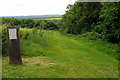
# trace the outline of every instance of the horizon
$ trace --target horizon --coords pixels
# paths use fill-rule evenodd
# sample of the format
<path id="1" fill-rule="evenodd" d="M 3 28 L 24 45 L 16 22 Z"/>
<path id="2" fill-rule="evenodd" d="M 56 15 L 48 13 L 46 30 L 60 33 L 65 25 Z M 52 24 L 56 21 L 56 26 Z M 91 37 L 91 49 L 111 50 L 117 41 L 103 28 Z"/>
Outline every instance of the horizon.
<path id="1" fill-rule="evenodd" d="M 56 14 L 61 15 L 65 14 L 66 9 L 67 5 L 72 4 L 73 4 L 77 1 L 75 0 L 65 0 L 67 1 L 62 0 L 58 1 L 54 0 L 47 1 L 41 0 L 2 0 L 1 3 L 4 3 L 0 5 L 0 9 L 1 13 L 0 12 L 0 17 L 9 16 L 24 16 L 39 15 L 49 15 Z"/>
<path id="2" fill-rule="evenodd" d="M 60 15 L 61 16 L 65 14 L 44 14 L 42 15 L 17 15 L 20 16 L 41 16 L 52 15 Z M 14 16 L 0 16 L 1 17 L 16 17 Z"/>

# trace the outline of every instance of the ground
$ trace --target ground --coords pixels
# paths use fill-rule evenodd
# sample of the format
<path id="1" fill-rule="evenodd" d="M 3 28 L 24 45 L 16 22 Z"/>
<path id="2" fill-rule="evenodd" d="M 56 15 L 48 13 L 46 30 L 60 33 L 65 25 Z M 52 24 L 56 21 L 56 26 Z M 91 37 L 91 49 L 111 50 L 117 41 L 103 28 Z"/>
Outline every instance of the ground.
<path id="1" fill-rule="evenodd" d="M 117 78 L 118 76 L 118 61 L 114 58 L 106 54 L 106 52 L 105 51 L 109 48 L 105 47 L 109 44 L 104 44 L 103 42 L 97 41 L 84 40 L 80 39 L 75 39 L 72 37 L 66 36 L 56 31 L 53 31 L 52 34 L 49 34 L 49 38 L 45 41 L 50 42 L 44 46 L 39 45 L 41 44 L 35 43 L 31 43 L 27 41 L 21 42 L 22 43 L 21 46 L 23 46 L 24 45 L 25 50 L 26 48 L 26 51 L 22 49 L 22 53 L 25 54 L 25 53 L 28 55 L 33 53 L 37 55 L 35 56 L 22 56 L 23 64 L 24 65 L 14 65 L 8 64 L 9 62 L 8 57 L 3 57 L 3 62 L 2 60 L 3 66 L 3 78 Z M 27 46 L 25 47 L 25 43 Z M 39 55 L 40 53 L 41 55 L 41 56 Z"/>

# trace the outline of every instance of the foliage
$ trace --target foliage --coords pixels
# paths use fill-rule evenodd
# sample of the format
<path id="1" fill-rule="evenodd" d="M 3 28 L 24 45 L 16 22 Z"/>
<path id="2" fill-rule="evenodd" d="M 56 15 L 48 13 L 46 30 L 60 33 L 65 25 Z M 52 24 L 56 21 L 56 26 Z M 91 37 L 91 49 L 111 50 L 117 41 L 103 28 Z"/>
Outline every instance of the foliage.
<path id="1" fill-rule="evenodd" d="M 101 22 L 97 24 L 101 27 L 102 30 L 100 32 L 102 35 L 103 39 L 105 39 L 107 41 L 114 43 L 119 43 L 120 41 L 120 17 L 119 19 L 120 15 L 120 2 L 117 2 L 113 3 L 102 3 L 102 7 L 103 6 L 101 10 L 100 16 L 101 20 Z"/>
<path id="2" fill-rule="evenodd" d="M 24 56 L 42 56 L 43 54 L 44 53 L 40 53 L 42 52 L 38 49 L 46 45 L 46 39 L 44 33 L 44 31 L 39 29 L 40 28 L 36 29 L 38 28 L 29 29 L 25 28 L 21 28 L 20 30 L 21 40 L 21 44 L 22 48 L 21 46 L 22 54 Z M 39 46 L 36 47 L 37 43 Z M 29 50 L 33 49 L 32 50 L 32 51 Z"/>
<path id="3" fill-rule="evenodd" d="M 5 24 L 9 24 L 13 26 L 21 26 L 23 28 L 28 27 L 26 28 L 31 28 L 38 27 L 38 26 L 43 28 L 44 29 L 50 30 L 49 29 L 51 30 L 58 29 L 57 25 L 53 22 L 55 21 L 49 20 L 42 20 L 28 19 L 24 19 L 10 18 L 2 18 L 2 23 Z"/>
<path id="4" fill-rule="evenodd" d="M 22 29 L 21 27 L 20 32 L 20 38 L 23 40 L 28 39 L 30 35 L 32 35 L 32 31 L 26 28 Z M 33 33 L 34 34 L 35 34 L 35 30 Z M 33 30 L 34 30 L 34 29 L 33 28 Z"/>
<path id="5" fill-rule="evenodd" d="M 8 50 L 7 43 L 7 26 L 11 26 L 9 25 L 5 24 L 1 26 L 0 27 L 2 28 L 0 28 L 2 31 L 2 52 L 5 56 L 8 52 L 6 51 Z"/>
<path id="6" fill-rule="evenodd" d="M 78 36 L 77 39 L 81 38 L 91 40 L 97 40 L 101 39 L 101 35 L 99 33 L 95 32 L 87 32 L 83 34 Z"/>
<path id="7" fill-rule="evenodd" d="M 82 34 L 87 32 L 91 32 L 94 31 L 100 34 L 101 34 L 103 40 L 114 43 L 120 43 L 120 18 L 119 20 L 120 14 L 120 2 L 93 2 L 95 3 L 91 2 L 77 2 L 73 5 L 69 5 L 67 6 L 67 10 L 65 14 L 63 16 L 62 23 L 62 27 L 61 25 L 60 29 L 63 33 L 78 34 Z"/>
<path id="8" fill-rule="evenodd" d="M 1 57 L 2 47 L 2 27 L 0 25 L 0 55 Z M 0 64 L 0 66 L 1 66 L 1 65 Z"/>
<path id="9" fill-rule="evenodd" d="M 68 9 L 64 15 L 63 18 L 63 24 L 61 28 L 63 28 L 63 30 L 67 30 L 64 32 L 68 33 L 77 34 L 84 33 L 88 31 L 91 31 L 92 27 L 92 25 L 97 23 L 99 20 L 99 14 L 101 6 L 101 4 L 96 2 L 97 3 L 87 2 L 83 3 L 81 2 L 77 2 L 73 5 L 68 5 L 67 8 Z"/>

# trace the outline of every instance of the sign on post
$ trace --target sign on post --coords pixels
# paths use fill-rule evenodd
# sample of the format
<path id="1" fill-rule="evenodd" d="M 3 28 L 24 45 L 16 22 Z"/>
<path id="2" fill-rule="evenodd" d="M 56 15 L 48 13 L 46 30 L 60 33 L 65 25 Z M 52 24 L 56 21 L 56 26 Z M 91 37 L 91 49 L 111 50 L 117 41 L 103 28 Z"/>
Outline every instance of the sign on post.
<path id="1" fill-rule="evenodd" d="M 16 29 L 9 29 L 9 37 L 10 41 L 12 39 L 17 39 L 17 34 Z"/>
<path id="2" fill-rule="evenodd" d="M 13 27 L 8 27 L 7 30 L 8 36 L 8 40 L 9 54 L 9 63 L 12 64 L 22 64 L 22 61 L 20 47 L 20 43 L 19 32 L 19 28 Z"/>

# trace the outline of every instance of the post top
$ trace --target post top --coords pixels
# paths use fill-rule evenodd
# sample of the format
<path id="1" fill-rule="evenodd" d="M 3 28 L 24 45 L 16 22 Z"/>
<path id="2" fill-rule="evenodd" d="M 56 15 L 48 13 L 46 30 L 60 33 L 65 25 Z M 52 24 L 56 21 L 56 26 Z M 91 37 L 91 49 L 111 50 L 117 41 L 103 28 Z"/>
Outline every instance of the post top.
<path id="1" fill-rule="evenodd" d="M 18 27 L 6 27 L 9 29 L 18 29 Z"/>

